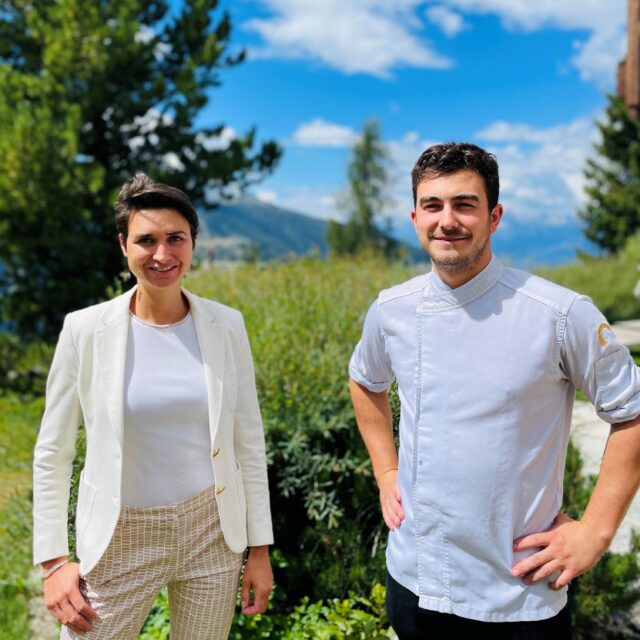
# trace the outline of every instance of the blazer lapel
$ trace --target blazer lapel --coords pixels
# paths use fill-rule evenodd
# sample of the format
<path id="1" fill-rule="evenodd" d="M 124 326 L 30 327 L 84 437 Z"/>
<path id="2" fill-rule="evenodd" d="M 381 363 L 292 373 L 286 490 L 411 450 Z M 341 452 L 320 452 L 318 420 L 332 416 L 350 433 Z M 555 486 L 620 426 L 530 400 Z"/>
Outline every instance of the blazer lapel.
<path id="1" fill-rule="evenodd" d="M 102 318 L 103 326 L 98 329 L 95 334 L 96 354 L 99 375 L 104 393 L 108 415 L 120 443 L 122 445 L 123 421 L 124 382 L 129 323 L 128 322 L 130 301 L 136 287 L 115 299 L 107 306 Z"/>
<path id="2" fill-rule="evenodd" d="M 220 422 L 224 385 L 226 338 L 226 328 L 217 318 L 213 310 L 198 297 L 184 290 L 183 292 L 189 301 L 192 317 L 204 367 L 209 403 L 209 422 L 211 441 L 213 443 Z"/>

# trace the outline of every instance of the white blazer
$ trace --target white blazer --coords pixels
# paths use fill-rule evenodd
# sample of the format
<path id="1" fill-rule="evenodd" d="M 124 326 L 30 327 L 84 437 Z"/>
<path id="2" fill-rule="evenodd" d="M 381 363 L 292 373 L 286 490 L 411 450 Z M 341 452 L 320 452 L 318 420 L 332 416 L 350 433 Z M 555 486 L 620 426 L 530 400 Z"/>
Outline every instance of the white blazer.
<path id="1" fill-rule="evenodd" d="M 115 299 L 71 313 L 66 317 L 55 352 L 47 383 L 46 406 L 34 453 L 34 564 L 69 553 L 67 525 L 70 480 L 78 425 L 84 422 L 87 443 L 85 465 L 80 478 L 76 523 L 76 554 L 80 561 L 80 573 L 85 576 L 97 563 L 110 543 L 119 515 L 121 496 L 124 379 L 131 290 Z M 246 547 L 273 544 L 263 430 L 256 393 L 253 364 L 242 315 L 234 309 L 183 291 L 188 299 L 204 364 L 209 406 L 209 423 L 212 448 L 211 455 L 216 481 L 216 497 L 224 539 L 232 551 L 242 552 Z"/>

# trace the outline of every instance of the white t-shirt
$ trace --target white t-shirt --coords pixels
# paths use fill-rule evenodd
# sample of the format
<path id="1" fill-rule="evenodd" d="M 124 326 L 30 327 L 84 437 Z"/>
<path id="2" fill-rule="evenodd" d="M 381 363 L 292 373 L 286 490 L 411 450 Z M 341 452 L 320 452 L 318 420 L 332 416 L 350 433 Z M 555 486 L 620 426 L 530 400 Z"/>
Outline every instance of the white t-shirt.
<path id="1" fill-rule="evenodd" d="M 181 322 L 161 326 L 148 324 L 131 315 L 130 320 L 125 369 L 122 492 L 122 505 L 138 507 L 163 506 L 184 500 L 213 485 L 215 481 L 211 456 L 207 390 L 203 364 L 192 318 L 189 313 Z"/>
<path id="2" fill-rule="evenodd" d="M 530 585 L 511 575 L 511 566 L 534 551 L 513 554 L 513 539 L 548 528 L 561 508 L 564 464 L 576 386 L 593 402 L 599 416 L 612 424 L 632 419 L 640 415 L 640 374 L 627 349 L 616 340 L 607 322 L 589 299 L 525 272 L 504 267 L 494 258 L 481 274 L 454 290 L 429 273 L 382 292 L 367 313 L 362 338 L 350 359 L 350 377 L 373 392 L 384 391 L 396 377 L 401 403 L 398 479 L 405 521 L 388 536 L 387 566 L 394 579 L 419 596 L 419 607 L 477 620 L 495 622 L 546 619 L 556 614 L 566 603 L 566 590 L 552 592 L 545 579 Z"/>

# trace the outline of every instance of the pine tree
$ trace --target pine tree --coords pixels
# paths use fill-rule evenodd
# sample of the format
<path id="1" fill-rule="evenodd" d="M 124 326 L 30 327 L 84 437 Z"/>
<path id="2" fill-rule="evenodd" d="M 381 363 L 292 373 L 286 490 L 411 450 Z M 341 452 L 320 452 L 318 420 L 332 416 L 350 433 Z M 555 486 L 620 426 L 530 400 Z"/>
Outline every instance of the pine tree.
<path id="1" fill-rule="evenodd" d="M 220 72 L 243 61 L 244 53 L 230 53 L 231 19 L 217 10 L 217 0 L 184 0 L 177 9 L 166 0 L 103 0 L 94 3 L 83 0 L 0 0 L 0 313 L 23 335 L 56 335 L 64 313 L 102 299 L 123 267 L 115 237 L 113 206 L 119 186 L 137 171 L 145 171 L 156 179 L 183 189 L 198 203 L 210 192 L 223 192 L 233 185 L 246 185 L 273 169 L 281 153 L 275 142 L 255 145 L 255 130 L 233 136 L 219 123 L 196 127 L 194 123 L 209 99 L 209 90 L 220 85 Z"/>
<path id="2" fill-rule="evenodd" d="M 589 159 L 585 173 L 587 178 L 586 192 L 589 200 L 579 214 L 585 223 L 584 231 L 587 238 L 609 252 L 616 252 L 623 248 L 630 236 L 640 229 L 640 120 L 629 112 L 621 98 L 611 97 L 604 121 L 597 124 L 601 134 L 601 140 L 596 146 L 597 158 Z"/>
<path id="3" fill-rule="evenodd" d="M 332 251 L 339 255 L 352 254 L 365 250 L 376 250 L 390 254 L 396 250 L 397 244 L 380 229 L 377 222 L 388 207 L 389 203 L 387 192 L 390 179 L 388 151 L 381 137 L 380 128 L 376 120 L 369 120 L 364 124 L 362 134 L 354 144 L 352 150 L 352 156 L 347 169 L 348 186 L 339 203 L 348 214 L 348 221 L 344 225 L 331 220 L 327 230 L 327 241 Z"/>

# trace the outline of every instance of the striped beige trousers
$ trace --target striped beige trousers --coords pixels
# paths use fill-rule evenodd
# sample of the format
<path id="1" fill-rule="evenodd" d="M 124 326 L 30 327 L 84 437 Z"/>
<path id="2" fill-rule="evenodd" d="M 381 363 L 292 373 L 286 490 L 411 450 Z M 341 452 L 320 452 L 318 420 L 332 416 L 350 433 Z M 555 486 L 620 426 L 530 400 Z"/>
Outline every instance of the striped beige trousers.
<path id="1" fill-rule="evenodd" d="M 169 506 L 143 508 L 123 507 L 112 539 L 106 551 L 94 569 L 81 579 L 83 593 L 98 615 L 91 631 L 81 635 L 62 626 L 60 640 L 136 640 L 156 596 L 164 586 L 168 585 L 171 640 L 225 640 L 228 635 L 235 607 L 239 574 L 243 556 L 230 550 L 223 539 L 214 491 L 212 487 L 186 500 Z"/>

